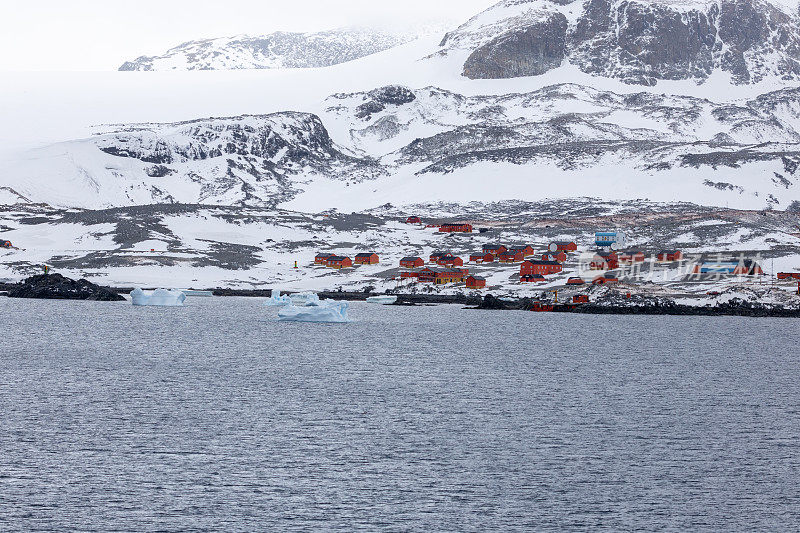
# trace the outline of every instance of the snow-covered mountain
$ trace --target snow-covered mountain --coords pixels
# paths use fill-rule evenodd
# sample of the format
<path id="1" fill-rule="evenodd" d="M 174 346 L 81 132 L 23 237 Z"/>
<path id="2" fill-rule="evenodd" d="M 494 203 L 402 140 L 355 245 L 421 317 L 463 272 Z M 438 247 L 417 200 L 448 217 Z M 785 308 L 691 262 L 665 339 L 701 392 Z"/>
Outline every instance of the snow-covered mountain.
<path id="1" fill-rule="evenodd" d="M 219 205 L 250 205 L 271 206 L 293 199 L 312 179 L 323 176 L 349 183 L 377 177 L 383 171 L 373 160 L 354 156 L 334 143 L 318 117 L 309 113 L 286 112 L 267 115 L 208 119 L 172 124 L 142 124 L 97 128 L 97 134 L 89 139 L 58 144 L 34 152 L 33 168 L 39 168 L 36 162 L 46 159 L 51 174 L 28 187 L 20 183 L 24 191 L 31 191 L 33 197 L 55 205 L 87 207 L 91 208 L 166 203 L 199 203 Z"/>
<path id="2" fill-rule="evenodd" d="M 289 93 L 315 90 L 313 99 L 292 99 L 291 111 L 163 123 L 126 124 L 94 129 L 95 136 L 37 148 L 3 165 L 0 184 L 30 202 L 91 209 L 174 202 L 285 208 L 313 212 L 335 208 L 357 212 L 387 203 L 406 204 L 592 197 L 608 200 L 645 199 L 753 209 L 784 209 L 800 199 L 800 87 L 781 77 L 794 78 L 796 13 L 760 0 L 721 0 L 710 3 L 633 0 L 613 3 L 504 0 L 448 33 L 442 41 L 422 39 L 327 69 L 248 71 L 247 109 L 278 108 Z M 162 75 L 182 80 L 178 97 L 197 101 L 192 109 L 221 109 L 241 95 L 237 72 L 151 73 L 133 78 L 139 82 Z M 712 53 L 692 47 L 698 28 L 691 25 L 689 40 L 681 28 L 702 18 L 714 32 Z M 745 70 L 734 68 L 733 50 L 740 52 Z M 736 25 L 727 18 L 731 9 L 742 19 Z"/>
<path id="3" fill-rule="evenodd" d="M 391 202 L 530 200 L 583 196 L 613 199 L 647 198 L 665 202 L 679 201 L 757 209 L 768 207 L 784 209 L 800 198 L 800 89 L 784 89 L 751 99 L 719 102 L 694 97 L 640 93 L 620 94 L 573 84 L 560 84 L 528 93 L 469 96 L 434 87 L 413 89 L 397 85 L 328 97 L 319 115 L 293 112 L 201 120 L 175 124 L 145 124 L 103 127 L 91 138 L 43 148 L 9 174 L 10 185 L 17 195 L 58 206 L 94 208 L 174 202 L 219 205 L 288 206 L 299 210 L 318 211 L 330 208 L 361 210 Z"/>
<path id="4" fill-rule="evenodd" d="M 386 50 L 409 41 L 417 36 L 412 33 L 359 29 L 343 29 L 312 33 L 277 32 L 269 35 L 256 37 L 242 36 L 191 41 L 172 48 L 160 56 L 142 57 L 124 63 L 119 70 L 124 71 L 205 70 L 265 69 L 288 68 L 310 68 L 325 67 L 350 61 Z"/>
<path id="5" fill-rule="evenodd" d="M 454 54 L 463 59 L 463 75 L 473 79 L 493 79 L 541 75 L 568 62 L 587 73 L 621 80 L 630 84 L 653 85 L 659 80 L 706 80 L 715 72 L 724 72 L 737 84 L 756 83 L 765 79 L 795 80 L 800 78 L 800 17 L 797 10 L 763 0 L 504 0 L 446 35 L 437 54 Z"/>

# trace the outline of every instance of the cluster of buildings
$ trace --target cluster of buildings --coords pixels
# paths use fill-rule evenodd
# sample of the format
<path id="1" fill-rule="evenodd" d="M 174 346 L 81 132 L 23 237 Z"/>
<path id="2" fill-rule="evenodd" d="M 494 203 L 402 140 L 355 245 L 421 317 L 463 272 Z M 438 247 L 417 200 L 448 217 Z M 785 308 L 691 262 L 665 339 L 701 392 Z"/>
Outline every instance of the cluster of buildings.
<path id="1" fill-rule="evenodd" d="M 563 272 L 563 264 L 567 259 L 568 254 L 577 251 L 577 243 L 570 241 L 558 241 L 551 244 L 547 252 L 539 259 L 534 257 L 535 251 L 530 244 L 509 247 L 499 244 L 484 245 L 481 251 L 470 255 L 469 261 L 476 264 L 484 264 L 499 263 L 520 265 L 520 281 L 524 283 L 546 281 L 546 275 Z M 486 286 L 486 278 L 469 275 L 468 269 L 463 268 L 464 260 L 448 252 L 435 252 L 429 256 L 429 263 L 434 263 L 437 267 L 425 267 L 426 261 L 421 257 L 415 256 L 405 257 L 400 260 L 400 268 L 407 270 L 401 273 L 401 279 L 414 279 L 421 283 L 445 284 L 450 283 L 465 283 L 468 288 L 482 288 Z"/>
<path id="2" fill-rule="evenodd" d="M 510 246 L 495 243 L 482 246 L 481 250 L 470 255 L 468 261 L 473 264 L 488 265 L 494 263 L 509 265 L 519 265 L 519 283 L 536 283 L 548 281 L 548 276 L 562 273 L 570 256 L 579 250 L 576 241 L 553 241 L 542 255 L 538 255 L 530 244 Z M 487 283 L 486 278 L 469 274 L 464 259 L 446 251 L 436 251 L 426 259 L 418 256 L 403 257 L 398 264 L 402 271 L 399 278 L 438 285 L 464 283 L 470 289 L 484 288 Z M 641 249 L 624 249 L 626 237 L 622 231 L 600 231 L 595 234 L 596 252 L 588 265 L 590 270 L 599 271 L 592 284 L 619 283 L 615 271 L 626 265 L 632 265 L 646 262 L 648 255 Z M 688 266 L 694 274 L 760 275 L 764 272 L 755 260 L 722 260 L 702 262 Z M 334 269 L 342 269 L 362 265 L 379 264 L 379 255 L 372 252 L 357 253 L 354 258 L 327 253 L 319 253 L 315 258 L 315 264 Z M 656 262 L 680 262 L 685 260 L 684 252 L 677 249 L 666 249 L 654 255 Z M 471 233 L 474 228 L 468 223 L 448 223 L 434 226 L 444 233 L 464 232 Z M 576 276 L 568 278 L 567 285 L 583 285 L 587 282 L 581 277 Z M 412 216 L 405 219 L 408 224 L 422 224 L 420 217 Z M 800 274 L 781 274 L 778 279 L 800 279 Z"/>
<path id="3" fill-rule="evenodd" d="M 368 252 L 356 254 L 354 260 L 347 256 L 343 256 L 327 253 L 319 253 L 315 256 L 314 265 L 320 265 L 335 269 L 353 268 L 353 266 L 379 264 L 379 256 L 375 253 Z"/>
<path id="4" fill-rule="evenodd" d="M 590 270 L 614 270 L 625 264 L 644 263 L 647 257 L 644 251 L 638 250 L 626 250 L 618 252 L 614 250 L 598 250 L 589 264 Z M 655 255 L 656 260 L 660 262 L 672 262 L 681 261 L 685 258 L 683 252 L 679 250 L 663 250 Z"/>

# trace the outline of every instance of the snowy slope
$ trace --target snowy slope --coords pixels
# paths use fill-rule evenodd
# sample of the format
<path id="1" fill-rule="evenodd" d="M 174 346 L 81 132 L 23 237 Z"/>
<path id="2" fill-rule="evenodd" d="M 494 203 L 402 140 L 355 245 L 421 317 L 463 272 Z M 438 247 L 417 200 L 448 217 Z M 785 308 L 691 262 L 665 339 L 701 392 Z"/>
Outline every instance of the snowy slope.
<path id="1" fill-rule="evenodd" d="M 279 32 L 259 37 L 241 36 L 193 41 L 182 44 L 169 50 L 161 56 L 149 57 L 144 56 L 125 63 L 120 67 L 121 71 L 203 70 L 267 69 L 292 68 L 317 68 L 339 64 L 380 52 L 412 40 L 417 35 L 366 29 L 340 29 L 323 32 L 311 33 Z"/>
<path id="2" fill-rule="evenodd" d="M 97 128 L 98 134 L 92 138 L 57 144 L 28 152 L 28 158 L 14 165 L 10 181 L 33 198 L 53 205 L 89 208 L 181 202 L 185 203 L 273 205 L 293 198 L 309 180 L 319 176 L 329 176 L 351 182 L 374 177 L 382 171 L 372 161 L 346 154 L 333 143 L 318 116 L 302 113 L 278 113 L 269 115 L 209 119 L 171 124 L 143 124 Z"/>
<path id="3" fill-rule="evenodd" d="M 37 207 L 0 208 L 3 220 L 0 231 L 19 248 L 0 251 L 0 278 L 18 279 L 39 271 L 45 262 L 62 274 L 123 286 L 279 288 L 283 290 L 361 289 L 370 286 L 379 291 L 399 288 L 404 292 L 464 292 L 464 286 L 418 287 L 397 281 L 399 259 L 408 255 L 429 256 L 434 250 L 448 250 L 464 259 L 487 243 L 529 243 L 540 256 L 552 240 L 567 239 L 577 241 L 580 253 L 567 261 L 564 272 L 539 285 L 520 284 L 518 264 L 467 265 L 471 272 L 487 277 L 493 294 L 537 295 L 544 287 L 562 287 L 569 276 L 586 275 L 590 281 L 598 273 L 585 270 L 593 252 L 593 232 L 599 224 L 624 227 L 633 245 L 639 247 L 649 256 L 668 246 L 683 249 L 693 260 L 701 255 L 746 253 L 751 258 L 761 257 L 761 263 L 769 272 L 800 269 L 796 215 L 779 212 L 757 213 L 705 208 L 684 204 L 654 204 L 640 201 L 619 203 L 603 202 L 587 198 L 574 198 L 569 201 L 480 203 L 464 206 L 452 203 L 416 205 L 409 211 L 387 206 L 360 214 L 306 214 L 274 209 L 169 204 L 90 211 L 75 210 L 61 211 Z M 661 265 L 648 261 L 642 269 L 655 283 L 641 289 L 687 293 L 695 290 L 702 299 L 709 290 L 724 290 L 738 281 L 734 279 L 708 284 L 681 284 L 671 289 L 681 278 L 677 265 Z M 454 220 L 468 220 L 489 231 L 467 235 L 442 234 L 419 225 L 400 223 L 411 211 L 426 216 L 448 212 Z M 313 265 L 314 255 L 322 250 L 352 256 L 356 253 L 372 250 L 380 255 L 380 264 L 339 271 Z M 754 285 L 761 280 L 749 280 L 744 285 Z"/>

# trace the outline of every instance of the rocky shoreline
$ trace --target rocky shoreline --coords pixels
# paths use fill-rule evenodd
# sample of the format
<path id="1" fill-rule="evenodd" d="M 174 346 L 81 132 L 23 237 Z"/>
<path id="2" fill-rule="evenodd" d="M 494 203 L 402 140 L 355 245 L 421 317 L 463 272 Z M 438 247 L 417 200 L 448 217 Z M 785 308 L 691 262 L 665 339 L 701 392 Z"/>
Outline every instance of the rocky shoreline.
<path id="1" fill-rule="evenodd" d="M 539 311 L 546 312 L 588 314 L 700 316 L 728 316 L 786 318 L 800 318 L 800 309 L 760 303 L 736 298 L 724 303 L 702 306 L 679 304 L 667 298 L 651 298 L 638 296 L 632 299 L 611 298 L 605 297 L 591 303 L 571 304 L 542 302 L 531 298 L 498 298 L 491 294 L 478 296 L 462 294 L 451 295 L 419 294 L 397 294 L 396 306 L 408 306 L 454 304 L 477 310 Z M 109 288 L 96 285 L 84 279 L 75 281 L 58 274 L 32 276 L 17 284 L 0 284 L 0 293 L 13 298 L 63 299 L 103 301 L 124 301 L 122 294 L 130 293 L 131 288 Z M 218 288 L 209 290 L 217 297 L 251 297 L 270 298 L 272 289 L 247 290 Z M 323 291 L 318 293 L 320 298 L 341 301 L 364 301 L 375 294 L 367 292 Z"/>
<path id="2" fill-rule="evenodd" d="M 587 314 L 646 315 L 697 316 L 732 316 L 782 318 L 800 318 L 800 309 L 766 304 L 739 299 L 733 299 L 727 302 L 714 305 L 698 306 L 679 304 L 671 300 L 662 298 L 646 298 L 640 297 L 628 302 L 617 299 L 605 299 L 593 303 L 575 304 L 565 304 L 543 303 L 530 299 L 521 299 L 513 301 L 502 300 L 487 294 L 479 306 L 473 308 L 483 310 L 515 310 Z"/>
<path id="3" fill-rule="evenodd" d="M 564 313 L 568 312 L 584 314 L 657 315 L 769 317 L 778 318 L 800 318 L 800 309 L 789 308 L 736 299 L 713 306 L 695 306 L 679 304 L 671 300 L 663 298 L 646 298 L 640 297 L 627 301 L 616 298 L 605 298 L 593 303 L 583 304 L 558 304 L 540 303 L 532 298 L 502 299 L 489 294 L 482 297 L 464 294 L 450 295 L 415 294 L 396 294 L 397 298 L 396 306 L 404 306 L 450 304 L 462 305 L 475 310 L 543 311 Z M 324 291 L 318 293 L 320 298 L 343 301 L 365 301 L 367 297 L 376 295 L 368 292 Z M 219 296 L 270 297 L 271 290 L 251 290 L 215 289 L 212 294 Z"/>

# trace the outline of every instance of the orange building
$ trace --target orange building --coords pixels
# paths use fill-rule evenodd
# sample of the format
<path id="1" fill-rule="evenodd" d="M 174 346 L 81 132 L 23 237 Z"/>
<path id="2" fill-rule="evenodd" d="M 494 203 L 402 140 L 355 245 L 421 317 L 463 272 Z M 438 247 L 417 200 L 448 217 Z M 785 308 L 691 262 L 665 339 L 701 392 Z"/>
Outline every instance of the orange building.
<path id="1" fill-rule="evenodd" d="M 489 253 L 495 256 L 499 255 L 499 254 L 508 251 L 507 247 L 500 245 L 483 245 L 482 249 L 484 253 Z"/>
<path id="2" fill-rule="evenodd" d="M 616 252 L 611 251 L 609 252 L 598 252 L 594 257 L 590 264 L 590 269 L 595 270 L 613 270 L 619 268 L 619 258 Z"/>
<path id="3" fill-rule="evenodd" d="M 466 279 L 466 287 L 470 289 L 480 289 L 486 287 L 486 279 L 482 277 L 472 276 L 468 276 Z"/>
<path id="4" fill-rule="evenodd" d="M 334 254 L 326 253 L 318 253 L 315 257 L 315 264 L 320 265 L 326 265 L 328 260 Z"/>
<path id="5" fill-rule="evenodd" d="M 556 261 L 534 261 L 528 260 L 523 263 L 520 268 L 520 276 L 540 275 L 545 276 L 551 274 L 559 273 L 563 271 L 563 265 Z"/>
<path id="6" fill-rule="evenodd" d="M 555 241 L 550 244 L 549 249 L 552 252 L 561 252 L 559 251 L 568 252 L 573 252 L 577 251 L 577 243 L 570 241 Z"/>
<path id="7" fill-rule="evenodd" d="M 494 254 L 488 253 L 480 253 L 476 254 L 472 254 L 469 258 L 470 262 L 479 263 L 490 263 L 494 262 L 495 258 Z"/>
<path id="8" fill-rule="evenodd" d="M 657 257 L 658 261 L 668 262 L 681 261 L 684 257 L 682 251 L 678 250 L 664 250 L 659 253 Z"/>
<path id="9" fill-rule="evenodd" d="M 438 264 L 442 266 L 453 267 L 458 267 L 463 266 L 464 262 L 460 257 L 456 257 L 451 255 L 441 256 L 437 261 L 437 265 Z"/>
<path id="10" fill-rule="evenodd" d="M 332 256 L 328 258 L 326 265 L 327 267 L 337 269 L 349 268 L 353 266 L 353 262 L 349 257 L 343 256 Z"/>
<path id="11" fill-rule="evenodd" d="M 370 265 L 379 263 L 379 256 L 374 253 L 360 253 L 355 256 L 355 265 Z"/>
<path id="12" fill-rule="evenodd" d="M 566 262 L 567 258 L 566 252 L 562 251 L 558 251 L 556 252 L 548 252 L 542 255 L 542 260 L 547 261 L 557 261 L 562 263 Z"/>
<path id="13" fill-rule="evenodd" d="M 472 233 L 473 229 L 472 225 L 464 223 L 448 223 L 440 225 L 439 230 L 440 232 L 451 233 L 459 232 L 466 233 Z"/>
<path id="14" fill-rule="evenodd" d="M 524 253 L 519 250 L 509 250 L 498 255 L 498 261 L 501 263 L 516 263 L 524 261 Z"/>
<path id="15" fill-rule="evenodd" d="M 400 267 L 411 269 L 423 266 L 425 261 L 420 257 L 414 257 L 408 256 L 410 257 L 405 257 L 400 260 Z"/>

